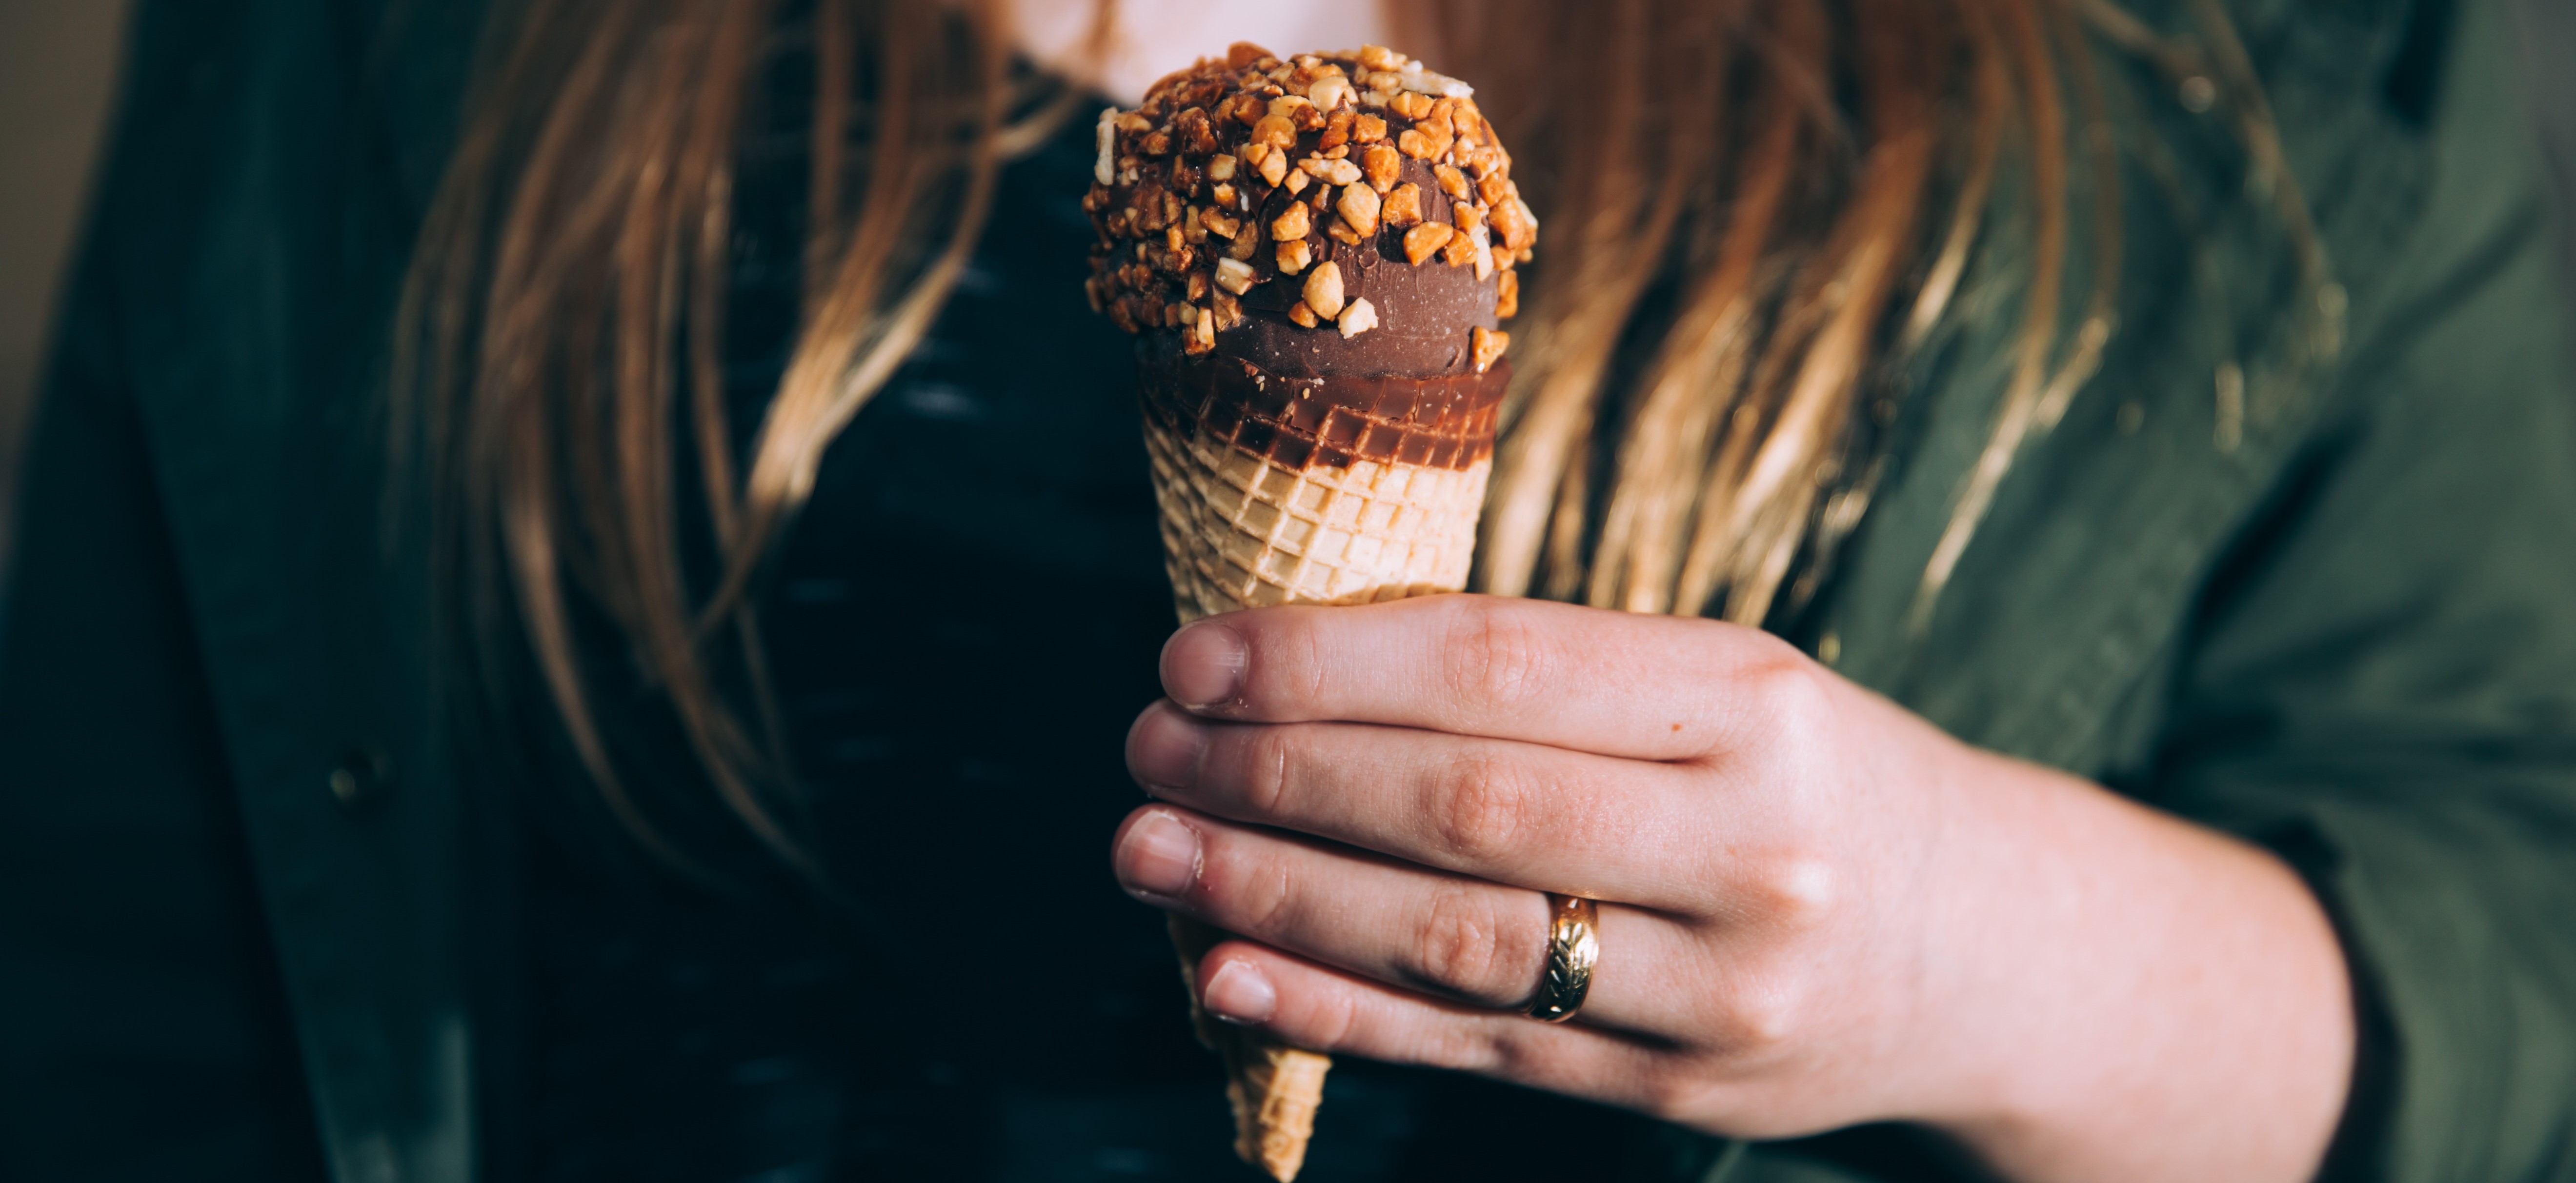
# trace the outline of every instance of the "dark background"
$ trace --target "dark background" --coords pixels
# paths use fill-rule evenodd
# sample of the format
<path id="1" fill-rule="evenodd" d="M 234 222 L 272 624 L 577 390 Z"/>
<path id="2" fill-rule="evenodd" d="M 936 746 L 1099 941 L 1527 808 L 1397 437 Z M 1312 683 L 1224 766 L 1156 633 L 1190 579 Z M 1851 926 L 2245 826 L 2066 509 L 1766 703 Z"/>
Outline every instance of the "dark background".
<path id="1" fill-rule="evenodd" d="M 5 586 L 19 443 L 49 322 L 50 307 L 75 226 L 113 89 L 120 37 L 130 0 L 0 0 L 0 586 Z"/>

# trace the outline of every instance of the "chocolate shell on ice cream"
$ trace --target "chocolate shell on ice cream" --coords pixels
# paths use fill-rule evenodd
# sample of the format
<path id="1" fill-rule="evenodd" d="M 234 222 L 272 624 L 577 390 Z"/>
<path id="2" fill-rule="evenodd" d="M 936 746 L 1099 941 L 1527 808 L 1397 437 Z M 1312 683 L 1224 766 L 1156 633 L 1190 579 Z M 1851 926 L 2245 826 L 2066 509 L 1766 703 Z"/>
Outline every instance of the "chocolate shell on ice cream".
<path id="1" fill-rule="evenodd" d="M 1138 356 L 1176 589 L 1185 617 L 1272 602 L 1354 603 L 1463 587 L 1508 370 L 1500 322 L 1518 310 L 1517 265 L 1530 259 L 1538 227 L 1510 178 L 1510 161 L 1466 86 L 1382 47 L 1285 59 L 1240 43 L 1226 56 L 1160 80 L 1136 111 L 1101 113 L 1094 183 L 1083 203 L 1098 233 L 1086 289 L 1094 308 L 1139 337 Z"/>

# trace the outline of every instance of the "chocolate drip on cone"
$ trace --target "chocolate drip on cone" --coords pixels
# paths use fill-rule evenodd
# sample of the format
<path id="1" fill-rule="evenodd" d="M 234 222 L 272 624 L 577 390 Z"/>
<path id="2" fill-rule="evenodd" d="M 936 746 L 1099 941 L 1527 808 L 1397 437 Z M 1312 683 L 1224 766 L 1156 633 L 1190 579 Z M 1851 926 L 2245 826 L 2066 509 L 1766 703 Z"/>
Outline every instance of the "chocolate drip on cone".
<path id="1" fill-rule="evenodd" d="M 1210 355 L 1188 356 L 1148 340 L 1139 351 L 1145 413 L 1184 438 L 1203 435 L 1292 471 L 1315 465 L 1345 469 L 1359 459 L 1460 471 L 1492 457 L 1501 400 L 1510 380 L 1509 362 L 1499 362 L 1484 373 L 1307 377 L 1274 373 L 1248 360 Z"/>

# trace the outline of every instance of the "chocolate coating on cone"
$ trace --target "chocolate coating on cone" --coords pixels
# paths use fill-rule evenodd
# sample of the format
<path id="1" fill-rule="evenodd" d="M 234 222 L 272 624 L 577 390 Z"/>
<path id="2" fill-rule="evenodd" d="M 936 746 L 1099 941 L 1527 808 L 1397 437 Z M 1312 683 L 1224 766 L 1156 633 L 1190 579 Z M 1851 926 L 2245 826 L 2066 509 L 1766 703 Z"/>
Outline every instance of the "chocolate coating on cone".
<path id="1" fill-rule="evenodd" d="M 1498 362 L 1485 373 L 1305 377 L 1271 372 L 1246 359 L 1183 353 L 1152 339 L 1140 345 L 1140 377 L 1146 414 L 1182 436 L 1206 435 L 1292 471 L 1313 466 L 1347 468 L 1358 459 L 1460 471 L 1492 456 L 1501 402 L 1510 378 L 1509 362 Z"/>
<path id="2" fill-rule="evenodd" d="M 1276 375 L 1466 374 L 1499 355 L 1509 339 L 1493 330 L 1517 309 L 1516 263 L 1530 259 L 1537 225 L 1510 178 L 1510 160 L 1465 88 L 1385 49 L 1281 59 L 1240 44 L 1222 61 L 1209 61 L 1160 81 L 1137 111 L 1102 113 L 1095 183 L 1083 203 L 1098 232 L 1087 291 L 1094 307 L 1131 333 L 1164 338 L 1185 353 L 1243 358 Z M 1307 281 L 1329 262 L 1338 272 L 1341 299 L 1305 300 Z"/>

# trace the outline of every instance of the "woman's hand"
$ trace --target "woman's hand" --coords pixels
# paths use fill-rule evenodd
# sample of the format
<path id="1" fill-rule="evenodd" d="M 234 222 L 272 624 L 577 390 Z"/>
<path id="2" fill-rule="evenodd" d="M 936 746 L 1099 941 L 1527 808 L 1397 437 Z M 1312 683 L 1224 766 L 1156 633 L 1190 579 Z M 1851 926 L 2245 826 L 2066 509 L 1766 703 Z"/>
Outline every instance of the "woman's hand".
<path id="1" fill-rule="evenodd" d="M 1130 770 L 1160 802 L 1129 816 L 1114 845 L 1117 876 L 1136 897 L 1242 935 L 1204 957 L 1196 985 L 1208 1010 L 1313 1049 L 1476 1071 L 1737 1136 L 1780 1137 L 1879 1119 L 1939 1126 L 2012 1178 L 2296 1180 L 2313 1172 L 2340 1110 L 2351 1056 L 2349 992 L 2335 938 L 2303 884 L 2269 855 L 2060 774 L 1973 750 L 1762 633 L 1726 624 L 1461 595 L 1360 608 L 1259 610 L 1203 621 L 1177 633 L 1162 655 L 1167 700 L 1148 708 L 1128 737 Z M 1545 891 L 1599 899 L 1600 958 L 1583 1011 L 1563 1026 L 1523 1018 L 1545 963 Z"/>

